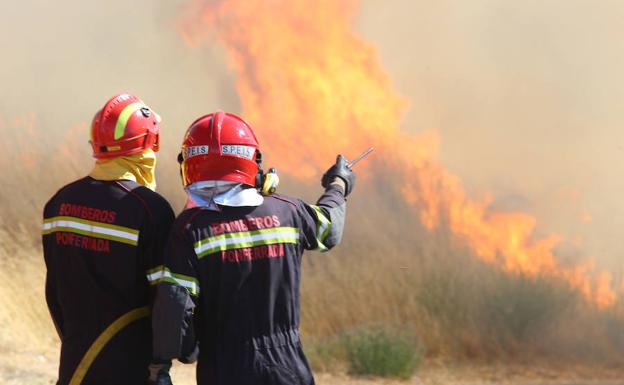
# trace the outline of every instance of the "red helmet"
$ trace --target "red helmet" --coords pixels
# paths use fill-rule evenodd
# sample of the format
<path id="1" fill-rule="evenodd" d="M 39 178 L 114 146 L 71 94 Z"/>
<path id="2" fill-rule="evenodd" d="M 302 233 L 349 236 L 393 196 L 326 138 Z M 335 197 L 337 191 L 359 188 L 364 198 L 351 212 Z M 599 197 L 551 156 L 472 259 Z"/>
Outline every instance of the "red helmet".
<path id="1" fill-rule="evenodd" d="M 95 114 L 91 127 L 91 143 L 93 150 L 93 157 L 98 158 L 109 158 L 118 156 L 135 154 L 151 148 L 157 152 L 159 147 L 160 116 L 150 109 L 138 97 L 128 94 L 120 94 L 109 99 L 102 109 Z"/>
<path id="2" fill-rule="evenodd" d="M 259 171 L 260 155 L 258 142 L 250 126 L 238 116 L 220 111 L 201 117 L 191 124 L 186 133 L 182 144 L 181 163 L 182 178 L 184 187 L 199 181 L 216 180 L 239 182 L 252 186 L 256 186 L 256 177 Z"/>

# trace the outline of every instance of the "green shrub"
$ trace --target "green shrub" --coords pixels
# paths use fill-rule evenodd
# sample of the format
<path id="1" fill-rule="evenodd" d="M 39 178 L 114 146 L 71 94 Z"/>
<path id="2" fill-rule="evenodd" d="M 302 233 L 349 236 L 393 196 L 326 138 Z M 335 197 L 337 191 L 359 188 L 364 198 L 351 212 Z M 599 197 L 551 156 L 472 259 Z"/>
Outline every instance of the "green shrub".
<path id="1" fill-rule="evenodd" d="M 541 277 L 534 278 L 511 274 L 498 277 L 492 284 L 492 290 L 483 293 L 480 314 L 485 318 L 481 325 L 485 328 L 484 332 L 496 338 L 502 343 L 507 345 L 509 341 L 505 341 L 505 335 L 511 338 L 517 343 L 530 341 L 534 336 L 539 336 L 545 327 L 560 317 L 565 311 L 578 300 L 578 294 L 566 285 L 560 282 Z"/>
<path id="2" fill-rule="evenodd" d="M 344 345 L 341 336 L 335 336 L 319 338 L 305 336 L 303 343 L 305 353 L 310 365 L 314 371 L 331 372 L 337 372 L 344 367 L 345 359 Z"/>
<path id="3" fill-rule="evenodd" d="M 386 377 L 397 377 L 406 379 L 412 376 L 421 360 L 421 352 L 413 335 L 401 330 L 379 327 L 357 329 L 345 335 L 344 344 L 347 362 L 350 374 L 363 375 L 374 375 Z"/>

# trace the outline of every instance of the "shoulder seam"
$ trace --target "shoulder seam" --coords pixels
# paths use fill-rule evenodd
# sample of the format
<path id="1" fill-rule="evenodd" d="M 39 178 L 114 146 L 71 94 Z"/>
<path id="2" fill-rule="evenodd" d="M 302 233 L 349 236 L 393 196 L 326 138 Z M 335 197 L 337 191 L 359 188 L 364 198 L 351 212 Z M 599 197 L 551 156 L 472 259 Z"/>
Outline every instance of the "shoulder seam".
<path id="1" fill-rule="evenodd" d="M 115 181 L 117 186 L 118 185 L 124 190 L 136 198 L 141 202 L 150 218 L 150 220 L 153 220 L 153 215 L 152 211 L 146 201 L 139 195 L 119 181 Z"/>
<path id="2" fill-rule="evenodd" d="M 75 184 L 85 180 L 87 177 L 86 175 L 85 177 L 75 180 L 65 185 L 56 191 L 52 196 L 44 205 L 44 219 L 45 217 L 45 211 L 49 204 L 53 204 L 53 202 L 61 193 L 69 188 Z"/>
<path id="3" fill-rule="evenodd" d="M 69 183 L 57 190 L 52 199 L 62 192 L 74 185 L 85 180 L 88 177 L 84 176 L 86 177 L 81 178 Z"/>
<path id="4" fill-rule="evenodd" d="M 294 206 L 295 207 L 297 207 L 297 204 L 290 199 L 276 194 L 273 194 L 269 196 L 271 197 L 281 201 L 288 203 Z"/>
<path id="5" fill-rule="evenodd" d="M 189 216 L 181 225 L 182 228 L 186 228 L 192 221 L 192 220 L 204 210 L 201 209 L 197 209 L 196 212 L 189 214 Z"/>

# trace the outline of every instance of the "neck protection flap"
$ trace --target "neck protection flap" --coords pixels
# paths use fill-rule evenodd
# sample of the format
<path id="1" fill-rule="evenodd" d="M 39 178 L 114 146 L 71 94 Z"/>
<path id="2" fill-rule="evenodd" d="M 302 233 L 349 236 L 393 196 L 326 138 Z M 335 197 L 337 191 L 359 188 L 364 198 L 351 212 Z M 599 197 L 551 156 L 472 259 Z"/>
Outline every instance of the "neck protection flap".
<path id="1" fill-rule="evenodd" d="M 261 205 L 264 199 L 260 193 L 255 188 L 251 188 L 239 183 L 224 181 L 200 181 L 192 184 L 186 187 L 188 197 L 185 208 L 198 207 L 202 207 L 220 212 L 219 206 L 238 207 L 253 207 Z"/>
<path id="2" fill-rule="evenodd" d="M 121 156 L 108 159 L 97 159 L 94 167 L 89 176 L 95 179 L 108 181 L 117 180 L 131 180 L 155 191 L 156 187 L 155 173 L 156 159 L 156 155 L 151 148 L 140 153 L 126 156 Z"/>

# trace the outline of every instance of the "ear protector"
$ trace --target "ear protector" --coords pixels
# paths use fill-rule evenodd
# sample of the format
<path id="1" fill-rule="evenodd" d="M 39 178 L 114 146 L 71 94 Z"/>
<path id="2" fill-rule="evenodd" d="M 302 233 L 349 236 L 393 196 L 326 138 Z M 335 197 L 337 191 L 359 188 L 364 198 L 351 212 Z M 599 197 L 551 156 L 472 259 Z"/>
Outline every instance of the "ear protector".
<path id="1" fill-rule="evenodd" d="M 262 195 L 268 195 L 275 192 L 279 183 L 279 179 L 276 168 L 270 168 L 268 172 L 263 176 L 263 181 L 261 191 Z"/>
<path id="2" fill-rule="evenodd" d="M 255 187 L 259 189 L 263 188 L 262 187 L 264 177 L 264 173 L 262 169 L 262 155 L 260 151 L 256 150 L 256 162 L 258 167 L 258 171 L 255 178 Z"/>
<path id="3" fill-rule="evenodd" d="M 279 178 L 277 174 L 277 170 L 275 168 L 271 167 L 267 173 L 264 173 L 262 169 L 262 155 L 258 150 L 256 153 L 256 160 L 258 167 L 258 172 L 256 175 L 255 186 L 262 194 L 266 196 L 270 194 L 275 192 L 279 183 Z"/>

